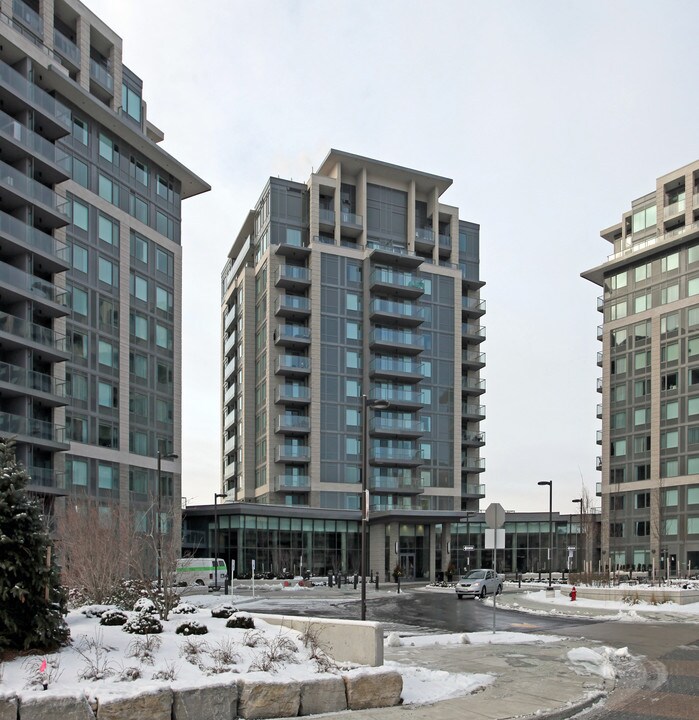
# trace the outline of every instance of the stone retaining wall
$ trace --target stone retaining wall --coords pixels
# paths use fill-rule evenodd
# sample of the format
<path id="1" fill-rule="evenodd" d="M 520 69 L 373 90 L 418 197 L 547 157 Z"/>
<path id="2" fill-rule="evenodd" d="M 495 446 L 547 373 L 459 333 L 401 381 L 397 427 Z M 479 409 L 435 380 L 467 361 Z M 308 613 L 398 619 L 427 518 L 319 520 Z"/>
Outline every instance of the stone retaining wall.
<path id="1" fill-rule="evenodd" d="M 302 681 L 263 680 L 242 678 L 230 683 L 191 688 L 180 687 L 175 683 L 173 687 L 124 696 L 97 695 L 96 702 L 88 702 L 86 696 L 64 696 L 51 692 L 21 697 L 0 697 L 0 720 L 135 720 L 230 720 L 234 717 L 247 718 L 273 718 L 292 717 L 354 709 L 386 707 L 401 704 L 402 678 L 398 672 L 374 669 L 360 669 L 338 675 L 322 675 Z"/>
<path id="2" fill-rule="evenodd" d="M 657 604 L 671 602 L 681 605 L 699 602 L 699 591 L 666 586 L 648 587 L 594 587 L 576 586 L 577 597 L 581 598 L 608 601 L 636 601 Z M 572 586 L 560 586 L 560 593 L 569 597 Z"/>

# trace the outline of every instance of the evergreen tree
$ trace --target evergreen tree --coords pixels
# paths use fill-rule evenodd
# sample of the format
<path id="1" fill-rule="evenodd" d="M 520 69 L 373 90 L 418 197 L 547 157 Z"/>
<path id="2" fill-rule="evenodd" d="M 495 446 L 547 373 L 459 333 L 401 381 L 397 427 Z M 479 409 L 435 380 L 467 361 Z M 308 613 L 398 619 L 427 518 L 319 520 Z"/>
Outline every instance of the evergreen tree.
<path id="1" fill-rule="evenodd" d="M 70 635 L 64 617 L 66 613 L 66 596 L 62 588 L 50 538 L 38 503 L 25 491 L 29 478 L 26 472 L 16 461 L 12 442 L 0 440 L 0 651 L 7 649 L 25 650 L 29 649 L 52 650 L 65 643 Z M 50 563 L 46 562 L 50 551 Z"/>

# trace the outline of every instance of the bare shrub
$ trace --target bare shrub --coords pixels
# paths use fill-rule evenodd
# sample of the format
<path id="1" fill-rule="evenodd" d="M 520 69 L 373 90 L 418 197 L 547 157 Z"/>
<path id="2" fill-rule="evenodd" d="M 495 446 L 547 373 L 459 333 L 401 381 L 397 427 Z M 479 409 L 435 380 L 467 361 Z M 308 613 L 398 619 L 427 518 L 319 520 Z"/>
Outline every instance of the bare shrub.
<path id="1" fill-rule="evenodd" d="M 222 665 L 233 665 L 240 662 L 241 657 L 235 650 L 235 645 L 233 641 L 229 639 L 222 639 L 211 652 L 211 656 L 214 660 Z"/>
<path id="2" fill-rule="evenodd" d="M 203 660 L 202 655 L 210 653 L 210 648 L 207 642 L 193 637 L 187 637 L 180 646 L 179 655 L 185 659 L 186 661 L 203 669 Z"/>
<path id="3" fill-rule="evenodd" d="M 259 631 L 248 630 L 243 637 L 243 644 L 248 647 L 254 648 L 258 647 L 267 643 L 265 636 Z"/>
<path id="4" fill-rule="evenodd" d="M 97 629 L 93 638 L 83 636 L 74 647 L 75 651 L 79 654 L 83 661 L 83 666 L 77 676 L 82 680 L 88 680 L 95 681 L 102 680 L 113 675 L 114 671 L 113 664 L 108 655 L 110 648 L 104 645 L 103 640 L 102 631 Z"/>
<path id="5" fill-rule="evenodd" d="M 126 656 L 138 658 L 141 663 L 145 664 L 154 665 L 155 654 L 161 646 L 162 642 L 160 638 L 154 635 L 146 635 L 135 639 L 128 645 Z"/>
<path id="6" fill-rule="evenodd" d="M 177 679 L 178 669 L 174 662 L 167 662 L 167 660 L 162 668 L 153 673 L 152 678 L 154 680 L 173 681 Z"/>
<path id="7" fill-rule="evenodd" d="M 250 666 L 250 670 L 257 670 L 265 672 L 275 672 L 280 664 L 297 662 L 298 647 L 290 637 L 281 632 L 271 640 L 264 639 L 265 649 L 255 659 Z"/>
<path id="8" fill-rule="evenodd" d="M 142 672 L 140 666 L 123 666 L 122 664 L 116 672 L 116 680 L 124 682 L 130 682 L 142 678 Z"/>
<path id="9" fill-rule="evenodd" d="M 30 688 L 42 687 L 46 689 L 56 684 L 63 672 L 60 668 L 60 657 L 56 655 L 51 657 L 45 658 L 38 656 L 32 656 L 28 657 L 23 661 L 22 666 L 25 673 L 26 681 L 25 687 Z M 46 666 L 44 670 L 41 670 L 44 660 L 46 660 Z"/>

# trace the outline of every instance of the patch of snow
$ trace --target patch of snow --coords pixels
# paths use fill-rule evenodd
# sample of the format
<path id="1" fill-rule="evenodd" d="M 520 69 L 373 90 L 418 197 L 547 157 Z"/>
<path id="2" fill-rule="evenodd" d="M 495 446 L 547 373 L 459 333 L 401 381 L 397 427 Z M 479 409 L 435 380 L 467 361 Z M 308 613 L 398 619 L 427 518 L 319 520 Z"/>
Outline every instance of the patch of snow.
<path id="1" fill-rule="evenodd" d="M 403 676 L 403 690 L 401 695 L 404 704 L 419 705 L 465 696 L 483 688 L 495 681 L 495 677 L 487 674 L 462 674 L 403 665 L 392 661 L 386 661 L 385 666 L 397 671 Z"/>

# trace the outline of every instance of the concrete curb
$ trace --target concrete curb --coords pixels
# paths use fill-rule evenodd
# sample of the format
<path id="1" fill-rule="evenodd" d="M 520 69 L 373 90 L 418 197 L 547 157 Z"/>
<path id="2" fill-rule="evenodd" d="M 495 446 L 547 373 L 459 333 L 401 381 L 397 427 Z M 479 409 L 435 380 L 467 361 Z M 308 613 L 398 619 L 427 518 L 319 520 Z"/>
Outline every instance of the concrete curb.
<path id="1" fill-rule="evenodd" d="M 565 720 L 593 707 L 607 699 L 609 693 L 604 691 L 591 692 L 590 696 L 580 700 L 572 702 L 567 706 L 550 711 L 537 712 L 523 717 L 522 720 Z"/>

